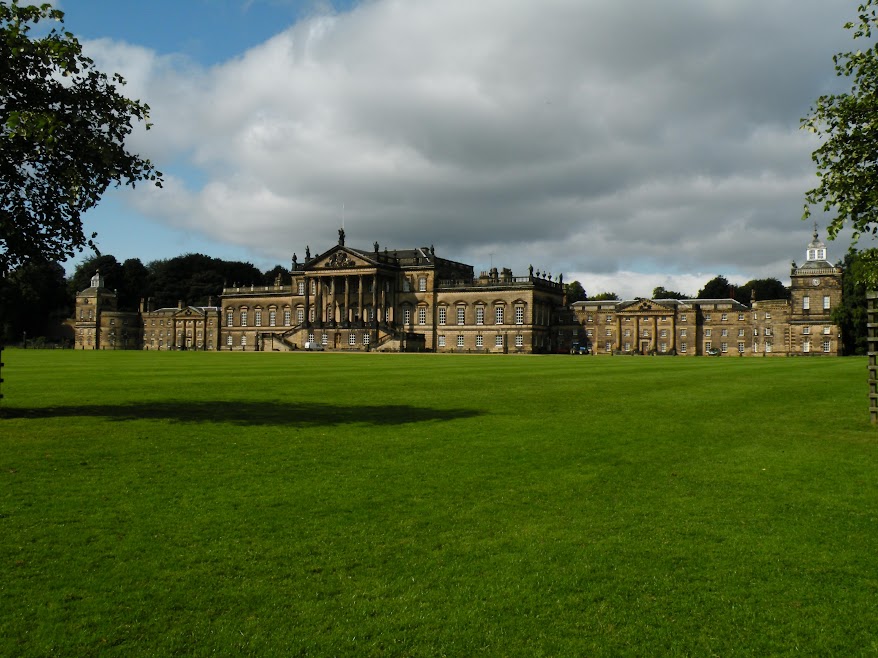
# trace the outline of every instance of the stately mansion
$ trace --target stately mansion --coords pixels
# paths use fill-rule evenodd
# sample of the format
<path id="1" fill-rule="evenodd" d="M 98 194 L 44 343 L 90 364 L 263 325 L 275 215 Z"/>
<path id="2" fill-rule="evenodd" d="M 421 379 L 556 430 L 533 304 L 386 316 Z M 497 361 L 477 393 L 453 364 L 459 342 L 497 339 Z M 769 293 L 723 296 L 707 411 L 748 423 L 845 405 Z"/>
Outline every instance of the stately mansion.
<path id="1" fill-rule="evenodd" d="M 526 275 L 514 276 L 511 270 L 492 268 L 476 277 L 472 266 L 437 256 L 433 247 L 389 251 L 375 242 L 371 251 L 347 247 L 342 229 L 336 246 L 313 257 L 307 247 L 303 263 L 294 254 L 289 277 L 279 277 L 272 286 L 226 286 L 216 304 L 195 307 L 180 301 L 176 307 L 153 309 L 149 300 L 142 301 L 138 312 L 118 310 L 116 293 L 106 288 L 100 273 L 96 273 L 89 288 L 78 293 L 74 319 L 76 349 L 204 350 L 209 351 L 288 351 L 306 349 L 342 351 L 417 351 L 480 353 L 519 353 L 662 354 L 688 356 L 711 354 L 751 356 L 796 355 L 840 355 L 842 340 L 829 314 L 842 301 L 842 269 L 828 262 L 825 245 L 815 232 L 802 265 L 792 264 L 790 300 L 752 300 L 749 306 L 732 299 L 649 299 L 567 302 L 563 277 L 529 269 Z"/>

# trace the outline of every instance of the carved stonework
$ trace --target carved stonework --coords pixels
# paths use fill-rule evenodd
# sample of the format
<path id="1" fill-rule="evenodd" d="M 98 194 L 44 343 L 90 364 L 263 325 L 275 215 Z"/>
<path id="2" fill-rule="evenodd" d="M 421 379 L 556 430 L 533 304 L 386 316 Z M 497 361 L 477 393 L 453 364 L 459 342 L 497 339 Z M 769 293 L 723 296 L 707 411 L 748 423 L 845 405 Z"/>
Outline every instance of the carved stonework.
<path id="1" fill-rule="evenodd" d="M 328 259 L 324 266 L 328 268 L 346 268 L 353 267 L 357 264 L 347 256 L 345 252 L 337 252 Z"/>

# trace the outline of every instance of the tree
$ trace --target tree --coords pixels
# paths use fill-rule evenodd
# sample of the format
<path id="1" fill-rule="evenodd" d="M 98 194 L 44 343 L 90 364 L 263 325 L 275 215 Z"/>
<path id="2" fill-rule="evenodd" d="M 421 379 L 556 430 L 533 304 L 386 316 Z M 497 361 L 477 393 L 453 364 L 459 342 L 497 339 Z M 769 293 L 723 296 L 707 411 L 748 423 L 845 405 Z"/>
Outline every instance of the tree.
<path id="1" fill-rule="evenodd" d="M 264 285 L 273 286 L 279 276 L 282 285 L 290 285 L 290 271 L 281 265 L 276 265 L 275 267 L 265 272 L 263 278 Z"/>
<path id="2" fill-rule="evenodd" d="M 851 92 L 821 95 L 802 121 L 800 125 L 826 141 L 812 154 L 820 184 L 806 192 L 803 219 L 810 218 L 812 205 L 832 215 L 827 230 L 830 240 L 849 222 L 854 232 L 854 242 L 863 233 L 878 234 L 878 52 L 871 46 L 864 50 L 836 54 L 833 59 L 837 76 L 852 79 Z M 858 20 L 845 24 L 845 29 L 852 30 L 853 39 L 871 39 L 873 29 L 878 26 L 878 0 L 867 0 L 858 6 Z"/>
<path id="3" fill-rule="evenodd" d="M 566 290 L 568 304 L 580 301 L 585 301 L 587 298 L 586 291 L 578 280 L 576 280 L 566 285 Z"/>
<path id="4" fill-rule="evenodd" d="M 741 303 L 749 305 L 754 292 L 756 300 L 761 300 L 790 299 L 790 290 L 779 280 L 775 278 L 768 278 L 764 279 L 757 279 L 749 281 L 735 290 L 734 298 Z"/>
<path id="5" fill-rule="evenodd" d="M 61 261 L 93 243 L 94 234 L 87 239 L 82 226 L 82 213 L 95 206 L 110 184 L 134 186 L 137 181 L 148 180 L 161 187 L 162 176 L 149 161 L 127 151 L 124 144 L 134 120 L 148 123 L 148 105 L 125 98 L 117 89 L 126 83 L 117 73 L 109 77 L 95 68 L 94 62 L 83 54 L 79 41 L 69 32 L 63 30 L 63 12 L 48 6 L 22 6 L 0 0 L 0 123 L 0 275 L 28 261 Z M 30 29 L 44 19 L 57 22 L 44 37 L 31 38 Z"/>
<path id="6" fill-rule="evenodd" d="M 599 301 L 606 301 L 619 300 L 618 295 L 614 292 L 602 292 L 592 297 L 592 300 Z"/>
<path id="7" fill-rule="evenodd" d="M 732 287 L 728 280 L 723 275 L 718 275 L 705 284 L 704 288 L 699 291 L 697 297 L 699 299 L 726 299 L 732 297 Z"/>
<path id="8" fill-rule="evenodd" d="M 149 287 L 156 307 L 176 306 L 179 300 L 191 304 L 207 304 L 212 296 L 215 304 L 222 292 L 224 286 L 259 286 L 263 285 L 264 274 L 252 264 L 236 261 L 228 261 L 199 254 L 188 254 L 169 259 L 153 261 L 146 266 L 149 272 Z"/>
<path id="9" fill-rule="evenodd" d="M 875 265 L 867 258 L 863 258 L 863 253 L 850 248 L 844 259 L 843 266 L 845 274 L 843 278 L 842 303 L 834 308 L 832 312 L 832 321 L 840 327 L 844 354 L 851 355 L 865 355 L 868 350 L 868 340 L 866 286 L 862 269 L 871 269 Z"/>
<path id="10" fill-rule="evenodd" d="M 651 299 L 675 299 L 679 300 L 684 299 L 689 299 L 689 296 L 677 291 L 667 290 L 661 286 L 654 288 Z"/>
<path id="11" fill-rule="evenodd" d="M 21 341 L 25 332 L 29 340 L 44 336 L 57 335 L 62 322 L 72 311 L 72 298 L 68 295 L 67 286 L 63 268 L 56 263 L 32 261 L 12 271 L 0 279 L 0 305 L 4 310 L 0 319 L 0 343 Z"/>
<path id="12" fill-rule="evenodd" d="M 138 258 L 129 258 L 122 263 L 122 283 L 119 289 L 118 305 L 120 309 L 133 310 L 139 308 L 140 301 L 148 296 L 148 270 Z"/>

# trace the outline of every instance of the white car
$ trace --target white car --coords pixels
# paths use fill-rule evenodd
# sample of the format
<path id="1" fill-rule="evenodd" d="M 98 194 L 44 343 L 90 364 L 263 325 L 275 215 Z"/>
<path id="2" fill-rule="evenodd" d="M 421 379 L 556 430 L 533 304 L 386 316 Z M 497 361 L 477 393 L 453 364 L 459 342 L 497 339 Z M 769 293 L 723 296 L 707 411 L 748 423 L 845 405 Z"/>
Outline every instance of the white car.
<path id="1" fill-rule="evenodd" d="M 308 351 L 324 351 L 324 347 L 319 343 L 315 341 L 310 341 L 305 343 L 304 349 Z"/>

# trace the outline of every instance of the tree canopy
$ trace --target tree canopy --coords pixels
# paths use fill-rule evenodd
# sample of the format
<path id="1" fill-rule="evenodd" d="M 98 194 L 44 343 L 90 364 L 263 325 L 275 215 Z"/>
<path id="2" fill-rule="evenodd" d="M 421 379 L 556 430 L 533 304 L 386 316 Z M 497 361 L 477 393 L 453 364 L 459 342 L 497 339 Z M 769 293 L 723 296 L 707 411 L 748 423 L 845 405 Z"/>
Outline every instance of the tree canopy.
<path id="1" fill-rule="evenodd" d="M 790 291 L 781 281 L 776 278 L 768 278 L 764 279 L 754 279 L 735 289 L 734 298 L 744 304 L 750 304 L 751 297 L 755 297 L 756 300 L 769 300 L 790 299 Z"/>
<path id="2" fill-rule="evenodd" d="M 836 54 L 833 59 L 837 76 L 851 79 L 852 85 L 850 92 L 823 95 L 818 98 L 807 116 L 801 120 L 801 126 L 824 140 L 821 146 L 813 152 L 812 159 L 816 166 L 819 184 L 805 194 L 804 219 L 811 217 L 812 207 L 816 207 L 830 215 L 827 233 L 832 240 L 847 223 L 852 227 L 855 241 L 863 233 L 878 234 L 878 127 L 878 55 L 873 44 L 864 49 Z M 878 26 L 878 0 L 867 0 L 858 6 L 858 19 L 845 24 L 855 41 L 872 39 L 872 30 Z"/>
<path id="3" fill-rule="evenodd" d="M 606 301 L 619 300 L 618 295 L 614 292 L 602 292 L 592 297 L 592 300 L 602 301 Z"/>
<path id="4" fill-rule="evenodd" d="M 28 261 L 61 261 L 94 242 L 83 232 L 82 213 L 95 206 L 110 184 L 134 186 L 137 181 L 148 180 L 161 187 L 161 175 L 148 160 L 129 152 L 124 146 L 134 121 L 143 122 L 148 130 L 148 105 L 125 98 L 117 89 L 126 83 L 117 73 L 109 77 L 95 68 L 94 62 L 83 54 L 79 41 L 63 28 L 63 13 L 49 5 L 25 6 L 0 0 L 0 123 L 0 275 Z M 29 32 L 42 20 L 55 23 L 44 36 L 33 38 Z"/>
<path id="5" fill-rule="evenodd" d="M 149 290 L 156 307 L 176 306 L 179 301 L 194 304 L 207 304 L 212 296 L 214 303 L 218 302 L 224 286 L 243 285 L 262 285 L 266 275 L 252 264 L 236 261 L 228 261 L 199 254 L 187 254 L 173 258 L 150 262 L 147 266 L 149 273 Z"/>
<path id="6" fill-rule="evenodd" d="M 832 321 L 840 327 L 843 344 L 843 352 L 847 355 L 865 355 L 868 350 L 868 340 L 866 286 L 864 281 L 868 278 L 862 270 L 869 270 L 874 271 L 874 265 L 868 256 L 864 257 L 863 253 L 851 248 L 845 256 L 843 263 L 845 274 L 842 280 L 843 289 L 841 304 L 832 309 Z"/>
<path id="7" fill-rule="evenodd" d="M 0 307 L 3 311 L 0 315 L 0 343 L 22 340 L 24 333 L 30 338 L 55 334 L 62 321 L 72 313 L 73 301 L 68 292 L 63 268 L 56 263 L 33 261 L 0 278 Z"/>
<path id="8" fill-rule="evenodd" d="M 718 275 L 706 283 L 704 287 L 697 294 L 697 299 L 724 299 L 732 297 L 732 286 L 726 277 L 722 275 Z"/>
<path id="9" fill-rule="evenodd" d="M 691 296 L 680 292 L 666 289 L 662 286 L 656 286 L 652 293 L 652 299 L 675 299 L 679 300 L 684 299 L 689 299 Z"/>
<path id="10" fill-rule="evenodd" d="M 577 279 L 566 285 L 567 302 L 572 303 L 580 301 L 585 301 L 587 298 L 586 292 L 583 286 Z"/>

